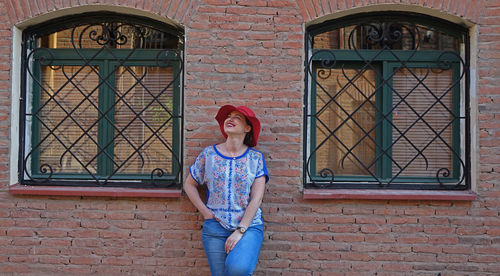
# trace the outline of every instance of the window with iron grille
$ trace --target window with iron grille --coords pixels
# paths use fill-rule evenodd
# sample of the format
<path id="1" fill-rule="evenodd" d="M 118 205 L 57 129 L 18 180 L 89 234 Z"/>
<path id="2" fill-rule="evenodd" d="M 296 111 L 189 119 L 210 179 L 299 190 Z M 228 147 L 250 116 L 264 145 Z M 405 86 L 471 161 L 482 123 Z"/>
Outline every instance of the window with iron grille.
<path id="1" fill-rule="evenodd" d="M 21 184 L 38 185 L 122 186 L 135 187 L 179 187 L 182 169 L 182 112 L 183 30 L 170 25 L 138 17 L 131 17 L 109 13 L 91 13 L 60 19 L 27 29 L 23 33 L 23 41 L 21 117 L 20 169 L 19 176 Z"/>
<path id="2" fill-rule="evenodd" d="M 434 189 L 470 189 L 469 108 L 468 34 L 466 28 L 431 17 L 414 14 L 388 12 L 362 14 L 331 21 L 308 27 L 306 38 L 306 87 L 304 127 L 304 182 L 306 188 L 353 188 Z"/>

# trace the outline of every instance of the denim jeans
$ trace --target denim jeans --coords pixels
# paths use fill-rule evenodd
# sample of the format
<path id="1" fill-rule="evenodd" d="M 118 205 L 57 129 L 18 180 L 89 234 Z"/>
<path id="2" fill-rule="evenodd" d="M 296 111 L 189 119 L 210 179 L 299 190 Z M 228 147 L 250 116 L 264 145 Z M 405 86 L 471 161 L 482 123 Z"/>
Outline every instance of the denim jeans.
<path id="1" fill-rule="evenodd" d="M 202 236 L 202 241 L 210 268 L 211 276 L 221 276 L 252 275 L 257 264 L 258 258 L 263 240 L 263 225 L 249 227 L 240 240 L 228 255 L 225 251 L 225 244 L 226 240 L 233 232 L 224 228 L 214 219 L 206 219 L 203 225 Z"/>

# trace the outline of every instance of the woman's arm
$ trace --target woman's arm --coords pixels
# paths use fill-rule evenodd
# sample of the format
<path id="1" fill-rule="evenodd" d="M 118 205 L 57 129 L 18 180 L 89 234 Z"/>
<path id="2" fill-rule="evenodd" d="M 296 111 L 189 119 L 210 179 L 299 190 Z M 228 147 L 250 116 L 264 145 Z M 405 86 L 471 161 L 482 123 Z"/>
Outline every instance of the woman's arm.
<path id="1" fill-rule="evenodd" d="M 192 203 L 204 217 L 204 219 L 208 219 L 215 218 L 215 217 L 212 211 L 208 208 L 207 207 L 201 199 L 198 190 L 198 183 L 194 180 L 190 174 L 189 174 L 186 179 L 186 180 L 183 185 L 184 190 L 188 197 Z"/>
<path id="2" fill-rule="evenodd" d="M 254 180 L 251 190 L 249 203 L 244 213 L 243 217 L 238 226 L 248 228 L 251 224 L 262 202 L 263 197 L 265 189 L 265 175 Z M 240 231 L 235 231 L 230 235 L 226 241 L 225 245 L 225 249 L 226 253 L 229 253 L 239 241 L 243 235 Z"/>
<path id="3" fill-rule="evenodd" d="M 243 216 L 243 217 L 238 226 L 248 228 L 252 222 L 262 202 L 265 189 L 265 175 L 254 180 L 251 190 L 250 196 L 250 200 L 248 205 Z"/>

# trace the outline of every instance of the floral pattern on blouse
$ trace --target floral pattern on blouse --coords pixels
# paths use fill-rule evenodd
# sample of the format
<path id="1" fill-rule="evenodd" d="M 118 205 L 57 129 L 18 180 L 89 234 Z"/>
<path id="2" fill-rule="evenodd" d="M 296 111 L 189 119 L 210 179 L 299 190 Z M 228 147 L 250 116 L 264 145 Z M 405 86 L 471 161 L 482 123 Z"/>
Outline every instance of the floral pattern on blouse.
<path id="1" fill-rule="evenodd" d="M 222 226 L 229 230 L 235 230 L 243 216 L 250 199 L 251 188 L 255 179 L 260 177 L 265 176 L 267 182 L 269 179 L 264 157 L 262 153 L 254 149 L 249 147 L 245 153 L 237 157 L 228 157 L 221 154 L 214 145 L 207 147 L 200 153 L 195 162 L 190 168 L 190 173 L 194 180 L 200 185 L 207 185 L 207 207 L 213 211 L 215 217 L 219 219 Z M 250 226 L 259 225 L 263 224 L 261 208 L 259 208 Z"/>

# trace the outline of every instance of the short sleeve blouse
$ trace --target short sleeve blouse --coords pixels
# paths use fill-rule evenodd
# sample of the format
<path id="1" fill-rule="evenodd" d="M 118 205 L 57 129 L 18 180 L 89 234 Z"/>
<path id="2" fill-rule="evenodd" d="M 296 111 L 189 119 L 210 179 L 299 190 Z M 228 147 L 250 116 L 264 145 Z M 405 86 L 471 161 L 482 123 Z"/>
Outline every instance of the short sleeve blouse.
<path id="1" fill-rule="evenodd" d="M 264 176 L 268 182 L 269 178 L 263 154 L 255 149 L 249 147 L 245 153 L 237 157 L 228 157 L 221 154 L 214 145 L 207 147 L 200 153 L 195 162 L 190 168 L 190 173 L 194 180 L 200 185 L 207 185 L 207 207 L 212 210 L 215 216 L 220 222 L 223 227 L 229 230 L 235 230 L 243 216 L 250 199 L 251 188 L 255 179 Z M 259 208 L 250 226 L 259 225 L 263 224 L 261 208 Z"/>

